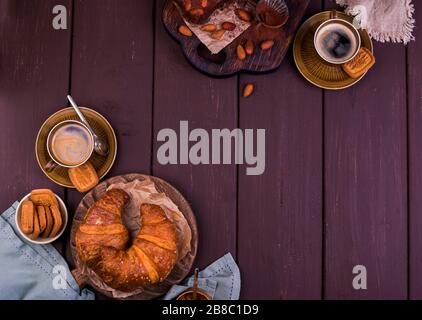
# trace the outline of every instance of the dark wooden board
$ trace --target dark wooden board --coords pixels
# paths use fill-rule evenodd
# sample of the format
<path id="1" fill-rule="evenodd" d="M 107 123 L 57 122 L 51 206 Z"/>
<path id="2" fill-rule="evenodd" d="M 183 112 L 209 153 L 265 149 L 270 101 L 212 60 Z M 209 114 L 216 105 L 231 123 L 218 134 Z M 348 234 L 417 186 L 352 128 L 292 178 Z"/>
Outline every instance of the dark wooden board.
<path id="1" fill-rule="evenodd" d="M 86 105 L 98 111 L 108 119 L 116 132 L 118 143 L 118 152 L 116 161 L 108 176 L 112 176 L 130 172 L 139 172 L 150 173 L 151 148 L 152 106 L 153 72 L 153 15 L 154 3 L 150 1 L 126 0 L 91 0 L 87 1 L 75 0 L 74 16 L 71 94 L 80 105 Z M 68 190 L 68 204 L 70 213 L 74 212 L 83 195 L 74 190 Z M 67 258 L 73 267 L 72 257 L 68 246 L 67 251 Z"/>
<path id="2" fill-rule="evenodd" d="M 180 283 L 187 275 L 190 271 L 194 262 L 197 253 L 198 243 L 198 231 L 195 216 L 187 202 L 178 190 L 177 190 L 167 182 L 161 179 L 150 176 L 138 174 L 126 174 L 108 179 L 86 194 L 76 210 L 72 224 L 70 245 L 72 256 L 76 264 L 77 271 L 71 271 L 80 275 L 83 268 L 83 263 L 79 259 L 75 241 L 76 233 L 80 225 L 82 224 L 89 209 L 91 207 L 106 194 L 108 187 L 113 184 L 124 183 L 128 183 L 137 180 L 141 181 L 148 180 L 153 181 L 158 192 L 166 194 L 177 206 L 187 221 L 192 232 L 191 247 L 190 252 L 177 263 L 168 277 L 163 282 L 147 288 L 142 293 L 132 296 L 127 299 L 134 300 L 148 300 L 162 296 L 174 285 Z M 88 276 L 84 280 L 98 291 L 111 298 L 113 293 L 99 289 Z"/>
<path id="3" fill-rule="evenodd" d="M 406 74 L 405 49 L 403 45 L 375 43 L 376 65 L 359 84 L 350 89 L 339 92 L 326 92 L 325 97 L 325 262 L 325 299 L 405 299 L 407 295 L 407 178 L 406 99 Z M 353 277 L 352 270 L 355 265 L 364 265 L 367 269 L 368 290 L 355 290 L 352 285 Z"/>
<path id="4" fill-rule="evenodd" d="M 160 177 L 172 183 L 189 201 L 198 221 L 199 234 L 204 241 L 200 241 L 198 252 L 197 267 L 203 268 L 228 252 L 236 256 L 236 188 L 237 184 L 236 175 L 237 171 L 235 165 L 212 165 L 195 166 L 190 164 L 186 165 L 173 165 L 163 166 L 158 163 L 156 157 L 157 150 L 161 143 L 156 142 L 157 133 L 162 129 L 169 128 L 173 129 L 178 133 L 181 120 L 188 120 L 191 129 L 202 128 L 210 132 L 210 129 L 237 128 L 237 79 L 213 79 L 205 76 L 195 70 L 184 60 L 177 44 L 169 38 L 160 20 L 164 0 L 157 1 L 156 24 L 154 114 L 154 156 L 153 175 Z"/>
<path id="5" fill-rule="evenodd" d="M 174 4 L 174 0 L 167 0 L 164 5 L 162 16 L 163 22 L 168 32 L 179 42 L 186 57 L 191 64 L 201 71 L 213 76 L 228 76 L 233 75 L 241 71 L 256 72 L 267 72 L 272 71 L 278 68 L 282 62 L 309 3 L 309 0 L 286 0 L 290 13 L 290 17 L 286 25 L 281 29 L 270 29 L 262 27 L 257 28 L 257 21 L 253 22 L 252 26 L 222 51 L 225 56 L 224 63 L 219 63 L 211 62 L 210 59 L 204 58 L 204 55 L 198 54 L 198 49 L 201 43 L 196 36 L 190 37 L 185 37 L 178 32 L 179 26 L 184 24 L 183 18 Z M 248 39 L 253 39 L 255 46 L 255 54 L 242 61 L 237 58 L 236 49 L 239 44 L 244 45 Z M 276 45 L 270 50 L 264 51 L 259 48 L 259 44 L 266 40 L 274 40 Z"/>
<path id="6" fill-rule="evenodd" d="M 242 299 L 321 299 L 322 250 L 322 91 L 315 87 L 309 86 L 297 71 L 290 55 L 282 65 L 279 72 L 264 76 L 241 75 L 241 86 L 250 82 L 256 85 L 256 93 L 248 99 L 241 98 L 240 107 L 240 125 L 242 129 L 266 129 L 266 171 L 263 176 L 254 177 L 245 175 L 245 169 L 242 165 L 239 174 L 239 216 L 238 255 L 242 276 Z M 308 17 L 321 10 L 321 1 L 313 1 L 307 12 Z"/>
<path id="7" fill-rule="evenodd" d="M 409 219 L 408 223 L 409 227 L 409 299 L 422 299 L 422 216 L 422 146 L 422 64 L 420 58 L 422 50 L 422 30 L 418 24 L 414 32 L 417 41 L 409 44 L 408 49 L 408 104 L 409 137 L 408 135 L 409 155 Z M 422 6 L 419 1 L 414 1 L 415 7 L 415 19 L 419 24 L 422 19 Z"/>
<path id="8" fill-rule="evenodd" d="M 3 182 L 0 186 L 0 212 L 8 208 L 14 201 L 19 200 L 33 189 L 38 188 L 52 188 L 59 196 L 63 197 L 63 188 L 55 185 L 46 178 L 38 167 L 35 155 L 35 140 L 39 129 L 45 120 L 65 102 L 68 87 L 70 40 L 70 30 L 55 30 L 52 26 L 52 9 L 58 2 L 53 0 L 38 1 L 26 0 L 19 1 L 9 0 L 1 0 L 0 5 L 0 144 L 0 168 L 1 178 Z M 60 2 L 70 8 L 71 0 Z M 55 244 L 58 249 L 62 251 L 62 246 L 60 242 Z"/>

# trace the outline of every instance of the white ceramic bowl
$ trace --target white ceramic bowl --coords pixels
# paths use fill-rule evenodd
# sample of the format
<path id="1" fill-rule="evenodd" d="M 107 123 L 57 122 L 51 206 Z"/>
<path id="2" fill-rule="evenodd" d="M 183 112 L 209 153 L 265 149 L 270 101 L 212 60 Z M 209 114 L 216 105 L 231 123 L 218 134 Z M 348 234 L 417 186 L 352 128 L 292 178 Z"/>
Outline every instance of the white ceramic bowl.
<path id="1" fill-rule="evenodd" d="M 22 232 L 21 227 L 21 222 L 20 224 L 21 218 L 21 211 L 22 203 L 25 201 L 30 199 L 30 194 L 29 194 L 23 198 L 20 202 L 18 206 L 17 211 L 15 216 L 15 220 L 17 228 L 22 237 L 28 241 L 34 244 L 42 245 L 49 244 L 57 240 L 63 233 L 66 228 L 68 221 L 68 212 L 66 207 L 63 201 L 59 196 L 55 195 L 58 201 L 60 206 L 60 210 L 62 218 L 63 224 L 62 222 L 62 227 L 60 231 L 57 235 L 56 237 L 43 239 L 44 238 L 39 238 L 36 240 L 29 239 L 27 235 Z"/>

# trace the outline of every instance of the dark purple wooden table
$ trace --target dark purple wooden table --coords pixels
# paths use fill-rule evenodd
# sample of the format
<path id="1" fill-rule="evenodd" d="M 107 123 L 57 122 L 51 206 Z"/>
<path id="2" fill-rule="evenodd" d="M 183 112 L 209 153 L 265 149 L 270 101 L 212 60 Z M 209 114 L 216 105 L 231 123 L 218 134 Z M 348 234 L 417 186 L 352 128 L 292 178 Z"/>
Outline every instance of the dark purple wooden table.
<path id="1" fill-rule="evenodd" d="M 0 201 L 1 212 L 34 188 L 50 187 L 63 197 L 72 214 L 82 197 L 80 193 L 53 185 L 38 168 L 34 153 L 34 142 L 39 127 L 50 114 L 67 105 L 66 96 L 70 92 L 81 105 L 90 106 L 105 115 L 112 123 L 118 136 L 119 156 L 109 176 L 133 172 L 152 174 L 165 179 L 175 186 L 186 196 L 196 214 L 200 232 L 200 245 L 196 266 L 203 267 L 230 251 L 239 263 L 242 275 L 242 298 L 275 299 L 317 299 L 422 298 L 422 125 L 422 29 L 416 28 L 417 41 L 409 45 L 375 44 L 377 65 L 362 82 L 350 89 L 337 92 L 324 91 L 309 85 L 297 72 L 290 53 L 279 70 L 269 75 L 243 75 L 227 79 L 212 79 L 194 70 L 185 60 L 178 46 L 166 33 L 161 22 L 161 9 L 164 1 L 112 0 L 0 0 Z M 156 159 L 156 134 L 163 128 L 178 129 L 180 120 L 188 120 L 192 128 L 267 128 L 266 174 L 256 177 L 246 176 L 244 168 L 235 165 L 207 166 L 161 166 Z M 52 7 L 58 4 L 66 5 L 69 15 L 69 29 L 57 31 L 52 28 Z M 368 273 L 368 290 L 356 291 L 352 286 L 354 265 L 366 265 Z M 312 0 L 306 16 L 333 6 L 331 1 Z M 248 99 L 241 98 L 239 92 L 246 82 L 254 82 L 257 88 L 256 94 Z M 67 258 L 72 267 L 67 233 L 56 246 Z M 422 21 L 422 7 L 417 6 L 416 19 Z"/>

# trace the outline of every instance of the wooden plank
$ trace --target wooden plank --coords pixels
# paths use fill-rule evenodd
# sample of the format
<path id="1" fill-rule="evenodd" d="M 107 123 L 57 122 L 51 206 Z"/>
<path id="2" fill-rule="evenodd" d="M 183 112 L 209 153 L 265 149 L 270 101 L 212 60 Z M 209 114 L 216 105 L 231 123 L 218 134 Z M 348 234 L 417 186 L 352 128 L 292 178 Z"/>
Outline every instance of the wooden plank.
<path id="1" fill-rule="evenodd" d="M 325 261 L 325 299 L 405 299 L 407 295 L 407 177 L 406 100 L 406 72 L 405 49 L 403 45 L 375 43 L 375 50 L 377 64 L 359 84 L 352 88 L 337 92 L 325 92 L 325 244 L 326 248 Z M 367 290 L 355 290 L 352 285 L 353 277 L 352 271 L 355 265 L 364 265 L 367 269 Z"/>
<path id="2" fill-rule="evenodd" d="M 153 69 L 153 35 L 154 25 L 153 20 L 154 4 L 150 1 L 126 0 L 91 0 L 87 1 L 77 0 L 75 4 L 74 19 L 71 92 L 75 100 L 81 105 L 90 107 L 101 113 L 110 121 L 116 132 L 118 140 L 118 156 L 109 177 L 125 173 L 150 173 L 152 110 Z M 83 196 L 74 190 L 69 190 L 68 195 L 69 207 L 73 213 Z M 67 249 L 67 259 L 71 261 L 71 254 Z"/>
<path id="3" fill-rule="evenodd" d="M 261 176 L 246 176 L 242 166 L 239 172 L 239 197 L 238 222 L 239 226 L 238 247 L 238 255 L 242 276 L 242 299 L 321 299 L 322 250 L 322 91 L 312 86 L 302 78 L 291 61 L 285 61 L 279 71 L 265 76 L 242 75 L 240 83 L 242 87 L 247 83 L 255 83 L 256 91 L 253 96 L 247 99 L 242 98 L 240 104 L 240 125 L 242 129 L 266 129 L 266 172 Z M 321 1 L 312 1 L 307 13 L 307 17 L 321 10 Z"/>
<path id="4" fill-rule="evenodd" d="M 230 165 L 173 165 L 163 166 L 158 163 L 156 156 L 157 150 L 162 145 L 155 140 L 160 129 L 170 128 L 179 133 L 180 121 L 184 120 L 189 121 L 190 129 L 202 128 L 211 133 L 210 129 L 237 128 L 237 78 L 223 79 L 219 80 L 210 78 L 193 69 L 185 59 L 178 45 L 166 32 L 161 20 L 161 11 L 165 1 L 161 0 L 157 2 L 156 21 L 155 79 L 154 102 L 154 157 L 153 174 L 166 180 L 180 190 L 190 203 L 198 221 L 199 237 L 199 244 L 197 266 L 204 267 L 229 251 L 236 256 L 236 165 Z"/>
<path id="5" fill-rule="evenodd" d="M 422 234 L 420 231 L 422 228 L 422 215 L 421 217 L 422 201 L 421 195 L 422 189 L 422 140 L 421 142 L 422 131 L 422 64 L 420 60 L 420 54 L 422 51 L 422 30 L 417 27 L 414 32 L 417 40 L 408 45 L 408 71 L 409 133 L 409 218 L 409 291 L 411 299 L 422 299 Z M 422 19 L 422 7 L 419 2 L 414 1 L 416 10 L 415 17 L 418 24 Z"/>
<path id="6" fill-rule="evenodd" d="M 9 0 L 3 0 L 0 4 L 0 93 L 0 160 L 0 174 L 3 182 L 0 187 L 0 212 L 8 208 L 14 201 L 18 200 L 35 188 L 52 188 L 58 195 L 63 196 L 63 188 L 57 186 L 48 180 L 38 166 L 34 152 L 34 145 L 38 131 L 43 122 L 64 103 L 68 87 L 70 42 L 70 29 L 56 31 L 52 26 L 52 9 L 58 2 L 53 0 L 38 1 L 26 0 L 19 1 Z M 60 2 L 70 8 L 70 0 Z"/>

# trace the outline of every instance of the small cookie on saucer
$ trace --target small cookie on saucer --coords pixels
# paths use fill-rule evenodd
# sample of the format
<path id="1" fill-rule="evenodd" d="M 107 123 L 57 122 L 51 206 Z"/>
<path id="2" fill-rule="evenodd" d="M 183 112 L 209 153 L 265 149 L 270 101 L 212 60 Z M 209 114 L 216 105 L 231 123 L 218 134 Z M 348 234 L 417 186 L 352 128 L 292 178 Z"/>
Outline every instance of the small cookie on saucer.
<path id="1" fill-rule="evenodd" d="M 95 169 L 91 163 L 88 162 L 81 166 L 76 168 L 72 168 L 68 170 L 68 174 L 71 181 L 76 188 L 79 192 L 83 193 L 87 192 L 97 186 L 99 182 L 99 178 L 97 173 Z"/>
<path id="2" fill-rule="evenodd" d="M 348 74 L 351 78 L 356 79 L 360 77 L 364 74 L 376 63 L 376 59 L 370 50 L 366 48 L 362 47 L 359 51 L 355 58 L 348 62 L 342 65 L 343 70 Z"/>

